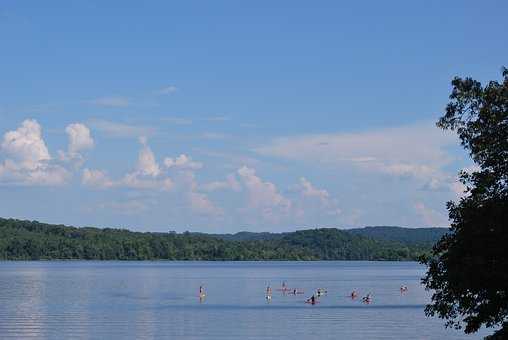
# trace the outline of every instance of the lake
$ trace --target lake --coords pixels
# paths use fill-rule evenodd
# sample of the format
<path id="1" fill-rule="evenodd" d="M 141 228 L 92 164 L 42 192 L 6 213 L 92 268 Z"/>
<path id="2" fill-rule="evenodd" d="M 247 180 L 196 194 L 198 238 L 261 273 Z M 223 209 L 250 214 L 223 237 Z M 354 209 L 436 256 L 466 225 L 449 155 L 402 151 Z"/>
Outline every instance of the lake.
<path id="1" fill-rule="evenodd" d="M 424 306 L 429 300 L 429 294 L 419 285 L 426 268 L 414 262 L 218 262 L 122 262 L 50 261 L 46 262 L 0 262 L 0 338 L 91 339 L 140 339 L 163 338 L 194 339 L 465 339 L 480 339 L 480 335 L 466 336 L 460 332 L 444 328 L 442 320 L 424 317 Z M 318 288 L 325 288 L 327 292 L 316 305 L 305 304 L 305 300 Z M 285 294 L 278 289 L 284 280 L 288 287 L 302 289 L 305 294 Z M 373 297 L 370 304 L 363 304 L 360 297 L 371 292 Z M 266 285 L 271 285 L 273 292 L 271 302 L 265 298 Z M 200 301 L 199 286 L 204 285 L 206 297 Z M 352 300 L 349 294 L 354 289 L 359 292 L 360 298 Z M 400 285 L 407 285 L 408 291 L 401 294 Z"/>

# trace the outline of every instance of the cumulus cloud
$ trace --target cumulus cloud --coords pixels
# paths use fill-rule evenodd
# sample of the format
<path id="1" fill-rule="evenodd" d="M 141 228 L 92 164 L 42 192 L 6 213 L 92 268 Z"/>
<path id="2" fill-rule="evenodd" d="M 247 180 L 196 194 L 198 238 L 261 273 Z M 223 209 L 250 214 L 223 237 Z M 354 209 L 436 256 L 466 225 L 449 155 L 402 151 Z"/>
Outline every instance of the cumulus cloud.
<path id="1" fill-rule="evenodd" d="M 104 189 L 113 187 L 115 184 L 108 176 L 104 171 L 85 168 L 82 175 L 82 184 L 87 186 L 99 188 Z"/>
<path id="2" fill-rule="evenodd" d="M 79 123 L 74 123 L 67 126 L 65 130 L 68 135 L 69 141 L 68 151 L 71 155 L 94 147 L 94 141 L 91 136 L 90 129 L 83 124 Z"/>
<path id="3" fill-rule="evenodd" d="M 143 190 L 169 191 L 173 189 L 174 185 L 173 180 L 163 174 L 159 165 L 156 160 L 154 153 L 148 145 L 145 137 L 139 139 L 141 145 L 135 170 L 126 174 L 120 180 L 112 180 L 103 170 L 84 169 L 82 177 L 82 184 L 86 186 L 104 189 L 115 187 L 120 187 Z"/>
<path id="4" fill-rule="evenodd" d="M 2 154 L 6 155 L 6 159 L 0 165 L 0 182 L 13 184 L 36 185 L 55 185 L 64 184 L 70 176 L 69 172 L 61 166 L 52 163 L 50 154 L 42 135 L 42 129 L 38 122 L 31 119 L 26 119 L 18 129 L 5 133 L 0 149 Z"/>
<path id="5" fill-rule="evenodd" d="M 261 216 L 268 220 L 275 221 L 285 215 L 287 216 L 290 212 L 292 202 L 282 195 L 274 184 L 267 181 L 263 181 L 260 177 L 256 175 L 256 171 L 252 168 L 248 168 L 246 165 L 237 170 L 241 182 L 248 194 L 248 208 L 259 212 Z"/>
<path id="6" fill-rule="evenodd" d="M 184 170 L 179 173 L 178 182 L 179 190 L 183 197 L 185 197 L 190 207 L 193 212 L 201 215 L 216 216 L 223 216 L 223 210 L 215 205 L 211 201 L 206 194 L 199 191 L 199 186 L 196 180 L 194 172 L 189 170 Z"/>
<path id="7" fill-rule="evenodd" d="M 302 177 L 300 179 L 300 184 L 302 189 L 301 191 L 304 196 L 313 197 L 315 197 L 321 200 L 321 201 L 325 201 L 329 199 L 330 195 L 329 194 L 326 190 L 322 189 L 318 189 L 311 184 L 306 178 Z"/>
<path id="8" fill-rule="evenodd" d="M 142 147 L 138 155 L 138 159 L 135 171 L 126 174 L 119 183 L 119 185 L 135 189 L 146 189 L 166 191 L 170 191 L 173 187 L 173 181 L 168 177 L 163 176 L 161 169 L 155 158 L 155 156 L 151 149 L 148 145 L 145 137 L 141 137 L 139 140 Z"/>
<path id="9" fill-rule="evenodd" d="M 65 130 L 68 136 L 69 141 L 68 148 L 67 152 L 60 150 L 58 152 L 60 160 L 67 162 L 72 162 L 76 168 L 81 166 L 84 162 L 84 158 L 81 152 L 94 147 L 94 141 L 91 136 L 90 129 L 86 125 L 79 123 L 74 123 L 67 126 Z"/>
<path id="10" fill-rule="evenodd" d="M 335 215 L 335 216 L 339 215 L 343 212 L 339 207 L 337 200 L 331 197 L 328 191 L 324 189 L 317 189 L 310 181 L 301 176 L 299 184 L 296 188 L 296 192 L 300 193 L 300 196 L 293 205 L 295 206 L 295 215 L 301 219 L 304 219 L 307 215 L 318 214 Z"/>
<path id="11" fill-rule="evenodd" d="M 209 213 L 218 214 L 220 209 L 216 208 L 209 200 L 205 194 L 199 192 L 197 183 L 195 179 L 193 171 L 202 168 L 202 163 L 194 161 L 188 156 L 183 154 L 173 159 L 167 157 L 164 161 L 164 170 L 159 164 L 145 137 L 140 137 L 139 141 L 141 145 L 135 169 L 128 173 L 118 180 L 112 180 L 103 170 L 84 169 L 82 176 L 82 184 L 86 186 L 104 189 L 115 187 L 157 191 L 172 191 L 178 189 L 187 199 L 192 209 L 201 213 Z M 171 178 L 165 170 L 171 168 L 177 169 L 177 175 L 178 182 Z"/>
<path id="12" fill-rule="evenodd" d="M 241 186 L 236 177 L 234 174 L 229 174 L 224 181 L 214 181 L 203 185 L 202 188 L 205 191 L 211 192 L 215 191 L 224 190 L 231 190 L 236 192 L 241 191 Z"/>
<path id="13" fill-rule="evenodd" d="M 161 172 L 159 165 L 156 161 L 154 154 L 150 148 L 147 144 L 146 138 L 142 137 L 141 136 L 140 141 L 141 145 L 142 143 L 142 148 L 139 153 L 138 159 L 138 163 L 137 167 L 139 173 L 146 176 L 157 177 Z"/>
<path id="14" fill-rule="evenodd" d="M 164 165 L 168 168 L 186 169 L 195 170 L 202 168 L 203 164 L 199 162 L 194 161 L 188 156 L 184 154 L 181 154 L 181 155 L 175 158 L 166 157 L 164 160 Z"/>
<path id="15" fill-rule="evenodd" d="M 200 214 L 207 215 L 211 215 L 213 216 L 218 215 L 222 215 L 223 211 L 212 203 L 206 195 L 206 194 L 195 191 L 189 191 L 187 195 L 188 195 L 189 200 L 192 210 Z"/>
<path id="16" fill-rule="evenodd" d="M 36 120 L 26 119 L 17 130 L 7 132 L 4 136 L 2 143 L 2 151 L 9 156 L 22 167 L 26 169 L 33 170 L 39 167 L 41 163 L 51 160 L 51 158 L 45 142 L 42 137 L 42 129 Z"/>
<path id="17" fill-rule="evenodd" d="M 171 191 L 174 185 L 173 181 L 169 178 L 154 179 L 145 177 L 136 172 L 132 172 L 134 173 L 129 173 L 124 176 L 119 185 L 134 189 L 151 190 Z"/>

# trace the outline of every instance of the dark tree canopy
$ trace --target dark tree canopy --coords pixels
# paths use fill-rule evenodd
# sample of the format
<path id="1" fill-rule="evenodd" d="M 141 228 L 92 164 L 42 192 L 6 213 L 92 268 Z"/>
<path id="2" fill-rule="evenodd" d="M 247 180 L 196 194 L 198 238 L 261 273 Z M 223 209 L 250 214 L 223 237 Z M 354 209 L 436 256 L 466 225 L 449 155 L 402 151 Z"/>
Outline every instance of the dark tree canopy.
<path id="1" fill-rule="evenodd" d="M 461 182 L 466 186 L 465 193 L 458 203 L 447 202 L 451 224 L 451 232 L 444 237 L 434 246 L 432 256 L 422 261 L 428 265 L 428 271 L 423 281 L 427 288 L 434 291 L 431 304 L 426 307 L 426 314 L 430 316 L 436 315 L 447 320 L 447 326 L 463 327 L 466 333 L 476 332 L 481 326 L 502 328 L 491 337 L 497 339 L 508 338 L 508 158 L 508 70 L 503 68 L 503 82 L 492 81 L 484 86 L 479 82 L 470 78 L 455 78 L 452 82 L 453 89 L 445 114 L 437 123 L 438 127 L 456 131 L 464 147 L 469 153 L 476 166 L 473 171 L 463 171 L 459 174 Z"/>
<path id="2" fill-rule="evenodd" d="M 244 260 L 415 260 L 423 254 L 430 252 L 431 247 L 428 243 L 417 242 L 407 243 L 367 237 L 332 228 L 324 229 L 303 230 L 285 234 L 260 234 L 250 233 L 238 235 L 238 240 L 232 235 L 213 235 L 185 232 L 181 234 L 173 233 L 143 233 L 119 229 L 77 228 L 60 225 L 52 225 L 31 221 L 24 221 L 0 218 L 0 260 L 78 259 L 89 260 Z M 415 240 L 429 238 L 425 235 L 416 235 Z"/>

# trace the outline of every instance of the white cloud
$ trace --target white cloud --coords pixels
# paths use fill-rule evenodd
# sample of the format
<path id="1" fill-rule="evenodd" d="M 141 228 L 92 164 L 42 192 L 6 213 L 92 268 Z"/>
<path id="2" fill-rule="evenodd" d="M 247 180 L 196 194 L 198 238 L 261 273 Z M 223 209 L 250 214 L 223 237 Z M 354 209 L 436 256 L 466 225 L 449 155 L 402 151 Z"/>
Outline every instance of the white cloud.
<path id="1" fill-rule="evenodd" d="M 45 142 L 42 137 L 42 130 L 39 124 L 35 120 L 27 119 L 21 123 L 23 124 L 16 130 L 7 132 L 4 136 L 1 147 L 3 152 L 12 157 L 14 161 L 18 163 L 20 167 L 30 170 L 35 170 L 44 162 L 49 161 L 51 158 Z"/>
<path id="2" fill-rule="evenodd" d="M 241 186 L 236 177 L 234 174 L 230 174 L 226 177 L 226 181 L 214 181 L 203 185 L 202 188 L 205 191 L 211 192 L 221 190 L 231 190 L 236 192 L 241 191 Z"/>
<path id="3" fill-rule="evenodd" d="M 221 215 L 223 214 L 222 210 L 214 205 L 204 193 L 193 191 L 189 191 L 187 195 L 189 199 L 190 205 L 192 210 L 200 214 L 207 215 Z"/>
<path id="4" fill-rule="evenodd" d="M 69 137 L 69 141 L 68 152 L 71 154 L 75 154 L 83 150 L 90 149 L 94 147 L 94 141 L 91 136 L 89 128 L 83 124 L 79 123 L 74 123 L 67 126 L 65 130 Z"/>
<path id="5" fill-rule="evenodd" d="M 460 199 L 461 198 L 466 196 L 470 194 L 471 193 L 467 191 L 467 186 L 460 182 L 459 177 L 455 177 L 454 181 L 451 182 L 450 185 L 451 190 L 456 194 L 456 198 Z M 478 165 L 474 164 L 467 167 L 462 168 L 461 171 L 466 173 L 470 175 L 476 172 L 482 171 L 481 170 L 481 169 Z"/>
<path id="6" fill-rule="evenodd" d="M 434 227 L 439 226 L 448 226 L 449 222 L 448 218 L 443 214 L 435 210 L 428 207 L 422 202 L 416 202 L 414 205 L 415 212 L 418 214 L 426 226 L 430 226 Z"/>
<path id="7" fill-rule="evenodd" d="M 141 175 L 137 172 L 132 172 L 134 173 L 129 173 L 124 176 L 119 185 L 134 189 L 149 190 L 153 190 L 168 191 L 172 190 L 174 184 L 170 177 L 166 178 L 157 179 L 147 178 Z"/>
<path id="8" fill-rule="evenodd" d="M 163 174 L 153 152 L 148 145 L 145 137 L 139 137 L 141 148 L 138 155 L 138 159 L 135 170 L 126 174 L 119 180 L 115 181 L 109 178 L 104 171 L 98 170 L 84 169 L 82 179 L 82 184 L 87 186 L 105 189 L 115 187 L 124 187 L 134 189 L 144 190 L 171 191 L 174 186 L 173 180 Z"/>
<path id="9" fill-rule="evenodd" d="M 141 136 L 149 136 L 155 133 L 155 129 L 151 127 L 142 126 L 138 125 L 131 125 L 123 123 L 113 122 L 105 120 L 99 120 L 95 119 L 90 121 L 90 125 L 94 128 L 104 133 L 107 137 L 114 138 L 126 138 L 124 137 L 133 138 L 131 137 L 137 138 Z"/>
<path id="10" fill-rule="evenodd" d="M 146 176 L 157 177 L 161 172 L 160 168 L 150 147 L 147 145 L 146 138 L 142 137 L 141 136 L 140 141 L 143 146 L 139 153 L 138 159 L 138 163 L 137 168 L 139 173 Z"/>
<path id="11" fill-rule="evenodd" d="M 198 185 L 193 171 L 202 167 L 201 163 L 192 161 L 191 158 L 183 154 L 174 159 L 166 158 L 165 162 L 166 168 L 174 168 L 178 170 L 176 174 L 176 181 L 169 177 L 160 167 L 153 152 L 148 145 L 146 138 L 141 137 L 140 142 L 142 147 L 139 153 L 136 169 L 124 176 L 118 181 L 112 181 L 104 171 L 85 169 L 83 172 L 82 183 L 88 186 L 100 188 L 123 187 L 140 190 L 161 191 L 175 191 L 179 198 L 183 198 L 187 205 L 187 208 L 196 214 L 208 216 L 223 216 L 223 211 L 212 203 L 205 193 L 199 192 Z M 143 202 L 135 201 L 118 203 L 103 206 L 120 211 L 131 207 L 136 211 L 143 211 L 144 207 Z"/>
<path id="12" fill-rule="evenodd" d="M 214 216 L 222 216 L 223 214 L 222 209 L 214 205 L 210 200 L 206 194 L 199 192 L 199 186 L 195 178 L 195 174 L 191 171 L 185 170 L 179 173 L 179 182 L 180 190 L 185 198 L 186 197 L 192 211 L 199 214 L 203 215 Z"/>
<path id="13" fill-rule="evenodd" d="M 318 189 L 309 181 L 305 178 L 301 176 L 299 185 L 296 187 L 296 191 L 299 192 L 300 196 L 294 204 L 297 217 L 303 220 L 305 217 L 312 216 L 313 214 L 324 215 L 322 214 L 339 216 L 343 211 L 339 208 L 337 200 L 332 198 L 328 191 L 324 189 Z"/>
<path id="14" fill-rule="evenodd" d="M 42 130 L 37 121 L 30 119 L 23 121 L 20 127 L 13 131 L 9 131 L 4 135 L 1 146 L 1 152 L 6 155 L 6 159 L 0 165 L 0 182 L 8 184 L 33 185 L 60 185 L 66 183 L 71 174 L 68 171 L 59 165 L 52 164 L 50 154 L 42 135 Z"/>
<path id="15" fill-rule="evenodd" d="M 277 220 L 283 216 L 287 216 L 290 212 L 291 206 L 291 202 L 281 194 L 273 183 L 265 181 L 258 177 L 254 169 L 243 166 L 237 172 L 243 185 L 246 189 L 248 196 L 248 208 L 259 212 L 263 218 L 273 221 Z"/>
<path id="16" fill-rule="evenodd" d="M 442 131 L 431 124 L 420 124 L 418 125 L 382 129 L 374 131 L 353 133 L 321 134 L 278 138 L 269 144 L 255 149 L 259 154 L 309 162 L 335 165 L 346 163 L 372 163 L 381 162 L 388 165 L 409 163 L 414 164 L 425 164 L 429 163 L 441 165 L 449 162 L 450 158 L 444 149 L 448 145 L 456 143 L 456 138 L 452 135 Z"/>
<path id="17" fill-rule="evenodd" d="M 451 183 L 451 189 L 455 194 L 457 198 L 461 198 L 462 197 L 466 194 L 466 190 L 467 188 L 464 184 L 457 180 L 457 181 Z"/>
<path id="18" fill-rule="evenodd" d="M 198 187 L 192 171 L 202 168 L 202 163 L 196 162 L 189 157 L 183 154 L 174 159 L 170 158 L 166 158 L 164 162 L 166 168 L 177 168 L 181 183 L 175 183 L 161 167 L 157 161 L 153 152 L 149 146 L 145 137 L 139 137 L 141 148 L 138 154 L 138 159 L 134 170 L 126 174 L 119 180 L 111 180 L 104 171 L 87 169 L 83 170 L 82 184 L 88 186 L 100 188 L 123 187 L 142 190 L 165 191 L 171 191 L 177 186 L 184 189 L 184 195 L 188 197 L 189 201 L 196 209 L 209 210 L 214 206 L 210 203 L 207 203 L 208 199 L 205 195 L 198 192 Z"/>
<path id="19" fill-rule="evenodd" d="M 142 147 L 138 155 L 138 161 L 136 166 L 136 170 L 125 175 L 118 185 L 135 189 L 168 191 L 172 190 L 174 184 L 171 178 L 165 177 L 161 170 L 159 165 L 156 160 L 154 154 L 148 145 L 145 137 L 140 137 L 139 140 L 142 146 Z"/>
<path id="20" fill-rule="evenodd" d="M 163 95 L 168 95 L 174 93 L 178 91 L 178 89 L 177 87 L 173 85 L 169 85 L 156 91 L 156 94 Z"/>
<path id="21" fill-rule="evenodd" d="M 83 171 L 82 180 L 82 184 L 88 186 L 104 189 L 105 188 L 110 188 L 114 186 L 114 182 L 110 179 L 104 171 L 85 168 Z"/>
<path id="22" fill-rule="evenodd" d="M 69 142 L 68 149 L 67 153 L 61 150 L 58 151 L 59 159 L 65 162 L 72 162 L 75 168 L 79 168 L 85 162 L 84 156 L 80 153 L 83 151 L 94 147 L 94 141 L 91 135 L 89 128 L 83 124 L 79 123 L 74 123 L 67 126 L 65 130 L 68 136 Z"/>
<path id="23" fill-rule="evenodd" d="M 318 189 L 313 186 L 306 178 L 302 177 L 300 179 L 300 184 L 302 189 L 301 191 L 304 196 L 315 197 L 316 197 L 321 200 L 324 201 L 328 200 L 330 196 L 328 192 L 326 190 L 322 189 Z"/>
<path id="24" fill-rule="evenodd" d="M 308 135 L 278 138 L 266 145 L 256 148 L 255 152 L 263 155 L 305 162 L 315 165 L 326 165 L 334 167 L 352 166 L 365 171 L 382 173 L 401 178 L 412 178 L 421 182 L 429 189 L 448 186 L 454 179 L 442 169 L 453 160 L 446 150 L 448 146 L 456 144 L 456 138 L 452 133 L 442 131 L 431 124 L 418 124 L 404 127 L 388 128 L 366 132 Z"/>
<path id="25" fill-rule="evenodd" d="M 125 97 L 113 96 L 109 96 L 111 97 L 102 97 L 93 99 L 89 101 L 91 103 L 98 106 L 106 107 L 119 108 L 128 107 L 130 104 L 129 99 Z"/>
<path id="26" fill-rule="evenodd" d="M 203 166 L 203 164 L 199 162 L 194 161 L 188 156 L 184 154 L 181 154 L 181 155 L 175 158 L 166 157 L 164 160 L 164 165 L 168 168 L 186 169 L 195 170 L 201 169 Z"/>

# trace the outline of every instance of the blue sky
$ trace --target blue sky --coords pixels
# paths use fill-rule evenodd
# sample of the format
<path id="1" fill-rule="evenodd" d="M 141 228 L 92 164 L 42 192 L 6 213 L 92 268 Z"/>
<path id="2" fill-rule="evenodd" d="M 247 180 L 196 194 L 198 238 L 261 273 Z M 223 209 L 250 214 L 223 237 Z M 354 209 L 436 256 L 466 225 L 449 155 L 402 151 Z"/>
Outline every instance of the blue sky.
<path id="1" fill-rule="evenodd" d="M 508 55 L 506 1 L 427 1 L 423 2 L 391 1 L 318 2 L 162 1 L 66 1 L 47 3 L 32 1 L 1 1 L 0 16 L 0 216 L 85 226 L 111 226 L 142 230 L 191 230 L 207 232 L 284 231 L 316 226 L 346 228 L 366 225 L 447 226 L 445 202 L 459 198 L 462 188 L 456 183 L 456 171 L 472 166 L 454 135 L 436 129 L 434 123 L 444 110 L 453 76 L 471 76 L 482 81 L 497 79 Z"/>

